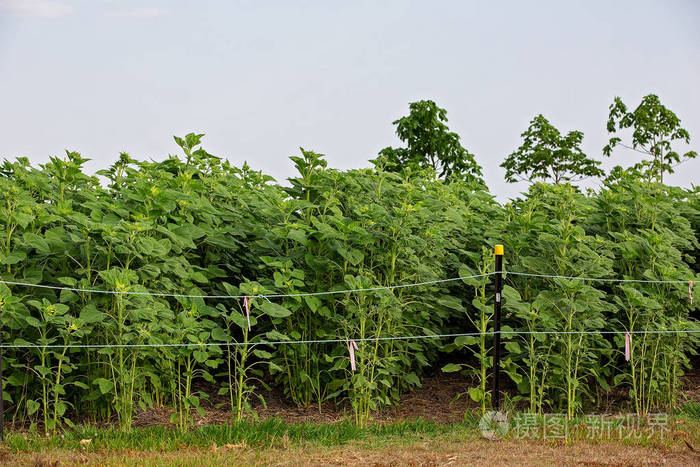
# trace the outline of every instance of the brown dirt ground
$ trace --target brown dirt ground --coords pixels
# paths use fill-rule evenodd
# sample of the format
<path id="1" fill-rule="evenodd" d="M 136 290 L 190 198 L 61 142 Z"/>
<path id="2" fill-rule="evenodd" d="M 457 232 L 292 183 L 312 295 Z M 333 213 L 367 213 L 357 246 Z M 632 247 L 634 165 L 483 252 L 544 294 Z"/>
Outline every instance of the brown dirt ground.
<path id="1" fill-rule="evenodd" d="M 388 466 L 458 466 L 529 465 L 622 466 L 654 465 L 700 466 L 700 454 L 678 446 L 668 447 L 659 445 L 646 447 L 628 446 L 607 442 L 593 444 L 578 442 L 568 444 L 537 441 L 490 441 L 482 439 L 463 441 L 426 441 L 403 445 L 370 446 L 362 445 L 333 448 L 279 446 L 262 450 L 253 449 L 241 444 L 218 447 L 214 446 L 205 450 L 183 450 L 163 453 L 159 452 L 83 453 L 72 451 L 53 451 L 36 454 L 5 455 L 1 459 L 5 465 L 55 466 L 64 465 L 97 465 L 112 466 L 135 465 L 259 465 L 294 466 L 355 465 L 383 467 Z"/>
<path id="2" fill-rule="evenodd" d="M 440 375 L 423 379 L 423 386 L 403 396 L 396 406 L 374 413 L 374 421 L 379 422 L 421 418 L 441 423 L 462 421 L 467 408 L 477 407 L 468 397 L 461 396 L 472 384 L 468 378 L 462 376 Z M 323 403 L 320 413 L 318 406 L 298 407 L 290 403 L 279 390 L 261 392 L 265 402 L 264 406 L 257 400 L 252 407 L 259 418 L 263 419 L 275 417 L 283 419 L 288 422 L 335 422 L 351 418 L 353 412 L 347 405 L 331 403 Z M 203 417 L 195 415 L 195 425 L 220 424 L 229 422 L 231 416 L 230 405 L 224 395 L 211 398 L 210 404 L 203 404 L 207 414 Z M 153 408 L 135 415 L 134 426 L 168 425 L 171 411 L 167 408 Z M 201 389 L 209 394 L 216 393 L 212 388 L 202 387 Z"/>
<path id="3" fill-rule="evenodd" d="M 397 420 L 408 420 L 420 418 L 439 423 L 446 423 L 462 421 L 467 410 L 479 407 L 465 393 L 474 383 L 469 377 L 453 374 L 441 374 L 424 378 L 422 386 L 403 396 L 396 406 L 376 412 L 373 416 L 374 422 L 385 423 Z M 252 407 L 260 419 L 276 417 L 289 422 L 334 422 L 352 418 L 352 411 L 347 405 L 331 403 L 323 403 L 320 413 L 317 405 L 298 407 L 290 403 L 279 389 L 261 392 L 265 402 L 264 406 L 257 400 Z M 195 425 L 222 424 L 230 421 L 231 411 L 226 396 L 216 396 L 207 404 L 202 404 L 206 411 L 204 418 L 195 414 Z M 688 371 L 683 380 L 683 392 L 680 400 L 700 402 L 700 366 L 697 361 L 693 368 Z M 153 408 L 135 415 L 134 426 L 169 425 L 170 412 L 169 408 Z M 625 411 L 624 405 L 627 398 L 626 390 L 620 389 L 606 395 L 602 405 L 602 413 L 619 413 Z M 202 387 L 201 389 L 210 394 L 215 394 L 217 389 Z"/>

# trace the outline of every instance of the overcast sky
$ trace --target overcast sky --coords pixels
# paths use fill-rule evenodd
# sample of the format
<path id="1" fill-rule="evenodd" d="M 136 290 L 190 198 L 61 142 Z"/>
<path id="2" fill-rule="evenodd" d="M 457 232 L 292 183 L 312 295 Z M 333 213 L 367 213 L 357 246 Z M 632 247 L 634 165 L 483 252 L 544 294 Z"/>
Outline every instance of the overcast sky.
<path id="1" fill-rule="evenodd" d="M 560 131 L 583 130 L 585 152 L 598 159 L 607 140 L 605 125 L 609 106 L 616 95 L 634 108 L 645 94 L 654 93 L 679 116 L 693 139 L 690 146 L 680 145 L 679 150 L 700 149 L 700 1 L 409 2 L 405 1 L 138 1 L 0 0 L 0 158 L 26 157 L 38 164 L 71 148 L 90 158 L 89 172 L 111 165 L 122 150 L 139 159 L 161 159 L 178 150 L 171 137 L 193 131 L 205 133 L 205 149 L 238 165 L 245 161 L 282 181 L 295 173 L 288 156 L 296 154 L 299 146 L 326 154 L 331 168 L 364 168 L 382 147 L 399 144 L 390 122 L 407 113 L 409 101 L 432 99 L 448 110 L 449 127 L 461 135 L 463 145 L 476 155 L 491 191 L 504 201 L 527 187 L 503 183 L 502 160 L 520 144 L 520 136 L 533 116 L 542 112 Z M 700 158 L 682 165 L 667 182 L 686 186 L 700 181 Z M 637 155 L 620 147 L 604 167 L 635 163 Z"/>

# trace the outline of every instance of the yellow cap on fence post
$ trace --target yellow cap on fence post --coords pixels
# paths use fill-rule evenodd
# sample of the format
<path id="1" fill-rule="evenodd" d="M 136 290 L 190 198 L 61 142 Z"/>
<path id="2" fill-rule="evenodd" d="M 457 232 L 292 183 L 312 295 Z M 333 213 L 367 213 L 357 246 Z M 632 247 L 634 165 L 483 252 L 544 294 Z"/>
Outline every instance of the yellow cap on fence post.
<path id="1" fill-rule="evenodd" d="M 495 255 L 499 255 L 500 256 L 504 255 L 504 246 L 502 245 L 495 245 L 494 251 L 495 249 Z"/>

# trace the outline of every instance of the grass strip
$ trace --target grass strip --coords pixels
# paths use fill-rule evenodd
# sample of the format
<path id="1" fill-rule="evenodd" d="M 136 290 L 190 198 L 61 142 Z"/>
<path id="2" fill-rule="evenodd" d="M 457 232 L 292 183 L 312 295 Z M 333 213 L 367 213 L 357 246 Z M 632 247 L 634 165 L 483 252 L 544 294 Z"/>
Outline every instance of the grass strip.
<path id="1" fill-rule="evenodd" d="M 441 424 L 423 420 L 401 421 L 388 424 L 377 424 L 362 428 L 348 421 L 333 423 L 288 423 L 280 419 L 271 418 L 258 422 L 243 421 L 230 424 L 194 427 L 186 431 L 161 426 L 139 427 L 126 431 L 115 428 L 100 428 L 87 425 L 57 435 L 45 436 L 34 433 L 13 432 L 6 436 L 5 446 L 10 450 L 17 452 L 36 452 L 48 449 L 79 449 L 88 451 L 121 450 L 147 450 L 170 451 L 183 448 L 202 448 L 217 445 L 244 443 L 249 446 L 258 447 L 291 443 L 296 444 L 309 443 L 314 445 L 335 446 L 352 441 L 365 441 L 380 442 L 399 438 L 409 441 L 424 437 L 431 438 L 442 435 L 475 433 L 476 421 L 472 420 L 453 424 Z"/>
<path id="2" fill-rule="evenodd" d="M 377 423 L 361 428 L 349 420 L 334 423 L 300 422 L 290 423 L 278 418 L 272 418 L 259 421 L 242 421 L 229 424 L 197 426 L 184 431 L 173 427 L 165 426 L 136 427 L 129 431 L 122 430 L 117 427 L 101 427 L 82 425 L 59 434 L 47 436 L 30 432 L 7 432 L 4 446 L 6 451 L 21 453 L 43 452 L 47 450 L 78 450 L 85 453 L 97 452 L 146 451 L 170 452 L 185 449 L 205 449 L 213 446 L 244 445 L 252 448 L 302 446 L 336 447 L 353 442 L 379 447 L 391 444 L 408 444 L 427 439 L 453 441 L 481 438 L 478 415 L 470 414 L 463 422 L 446 424 L 419 419 Z M 693 439 L 700 433 L 700 403 L 690 402 L 681 407 L 676 417 L 670 417 L 666 442 L 670 442 L 674 430 L 683 429 L 682 438 Z M 656 438 L 648 439 L 633 439 L 618 439 L 622 444 L 637 445 L 647 445 L 661 440 Z M 583 420 L 572 421 L 570 441 L 587 439 L 577 427 Z M 515 438 L 513 428 L 505 438 Z"/>

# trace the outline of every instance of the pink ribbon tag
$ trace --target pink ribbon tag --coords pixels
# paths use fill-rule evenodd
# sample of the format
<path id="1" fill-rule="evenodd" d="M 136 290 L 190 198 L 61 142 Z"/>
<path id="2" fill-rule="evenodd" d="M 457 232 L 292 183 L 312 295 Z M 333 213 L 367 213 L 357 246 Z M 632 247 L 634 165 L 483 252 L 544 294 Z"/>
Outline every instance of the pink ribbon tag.
<path id="1" fill-rule="evenodd" d="M 248 327 L 249 332 L 251 329 L 250 318 L 249 303 L 248 298 L 246 295 L 244 298 L 244 306 L 246 311 L 246 315 Z"/>
<path id="2" fill-rule="evenodd" d="M 351 339 L 348 344 L 350 357 L 351 366 L 351 370 L 354 372 L 356 369 L 355 354 L 355 350 L 359 350 L 359 348 L 356 343 L 353 339 Z"/>
<path id="3" fill-rule="evenodd" d="M 692 306 L 693 302 L 693 295 L 692 291 L 693 287 L 693 281 L 689 281 L 689 297 L 690 303 Z"/>
<path id="4" fill-rule="evenodd" d="M 631 336 L 629 332 L 625 332 L 625 359 L 626 361 L 630 361 L 631 357 Z"/>

